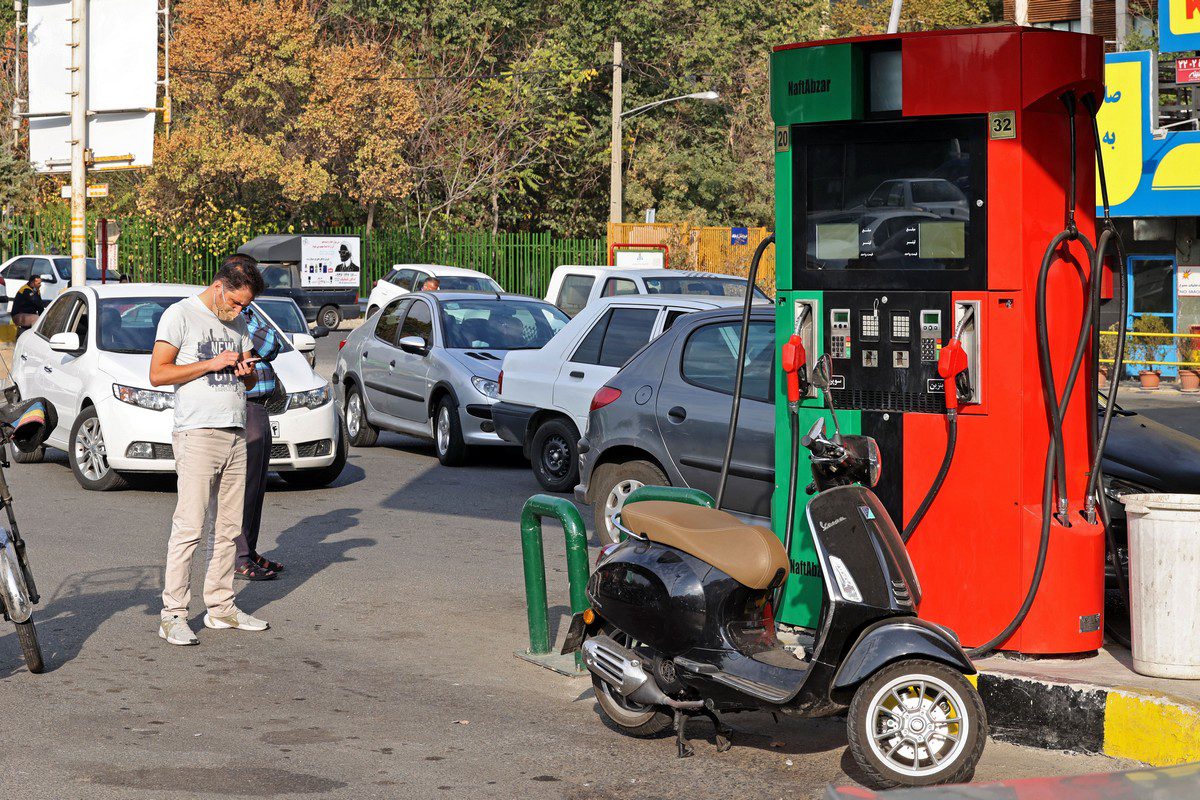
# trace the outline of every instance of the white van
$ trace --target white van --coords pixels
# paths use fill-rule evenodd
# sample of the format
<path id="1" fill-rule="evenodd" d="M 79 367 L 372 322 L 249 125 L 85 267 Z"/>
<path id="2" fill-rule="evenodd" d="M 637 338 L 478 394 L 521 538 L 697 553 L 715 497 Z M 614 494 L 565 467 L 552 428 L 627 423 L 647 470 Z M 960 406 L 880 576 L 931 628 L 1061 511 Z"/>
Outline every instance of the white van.
<path id="1" fill-rule="evenodd" d="M 573 316 L 597 298 L 644 294 L 659 294 L 705 296 L 719 298 L 744 297 L 746 279 L 735 276 L 714 273 L 656 268 L 627 268 L 608 266 L 563 265 L 557 268 L 552 275 L 545 299 L 557 306 L 569 316 Z M 768 297 L 756 288 L 755 292 L 756 300 L 769 301 Z"/>

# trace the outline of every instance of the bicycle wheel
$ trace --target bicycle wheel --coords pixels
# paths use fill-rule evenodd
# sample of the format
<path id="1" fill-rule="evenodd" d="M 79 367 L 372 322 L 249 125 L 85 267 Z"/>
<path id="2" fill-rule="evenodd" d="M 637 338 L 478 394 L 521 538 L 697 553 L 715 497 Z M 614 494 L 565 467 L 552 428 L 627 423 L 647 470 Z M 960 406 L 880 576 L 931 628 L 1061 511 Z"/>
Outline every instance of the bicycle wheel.
<path id="1" fill-rule="evenodd" d="M 44 663 L 33 620 L 29 618 L 26 622 L 15 623 L 19 643 L 29 671 L 34 674 L 41 674 L 44 670 Z"/>

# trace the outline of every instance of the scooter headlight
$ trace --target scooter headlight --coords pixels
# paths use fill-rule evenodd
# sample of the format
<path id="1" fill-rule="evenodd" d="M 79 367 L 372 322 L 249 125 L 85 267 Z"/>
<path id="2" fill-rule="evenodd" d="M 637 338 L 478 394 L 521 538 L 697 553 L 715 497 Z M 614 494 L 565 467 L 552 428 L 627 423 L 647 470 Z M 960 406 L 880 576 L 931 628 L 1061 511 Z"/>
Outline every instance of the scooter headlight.
<path id="1" fill-rule="evenodd" d="M 881 454 L 877 442 L 872 438 L 867 438 L 867 449 L 868 471 L 869 486 L 873 488 L 879 483 L 882 471 L 882 467 Z"/>
<path id="2" fill-rule="evenodd" d="M 862 602 L 862 595 L 849 570 L 841 559 L 835 556 L 828 556 L 834 579 L 843 598 L 851 602 Z"/>

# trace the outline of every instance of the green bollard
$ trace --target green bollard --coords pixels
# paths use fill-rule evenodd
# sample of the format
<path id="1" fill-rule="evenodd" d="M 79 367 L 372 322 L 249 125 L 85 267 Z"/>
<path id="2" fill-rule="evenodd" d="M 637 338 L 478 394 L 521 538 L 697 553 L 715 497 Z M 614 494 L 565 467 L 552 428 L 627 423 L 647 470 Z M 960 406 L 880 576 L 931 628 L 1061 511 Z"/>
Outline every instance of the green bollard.
<path id="1" fill-rule="evenodd" d="M 564 498 L 540 494 L 527 499 L 521 514 L 521 534 L 530 642 L 529 650 L 517 655 L 548 667 L 563 674 L 574 675 L 584 671 L 581 654 L 575 653 L 574 671 L 570 672 L 555 664 L 562 658 L 551 654 L 548 625 L 548 606 L 541 520 L 546 517 L 555 517 L 563 527 L 565 535 L 571 612 L 580 613 L 587 608 L 586 587 L 589 565 L 586 530 L 579 512 L 571 502 Z"/>
<path id="2" fill-rule="evenodd" d="M 709 508 L 715 508 L 715 500 L 707 493 L 698 489 L 680 487 L 660 486 L 647 486 L 637 488 L 629 494 L 624 504 L 641 501 L 668 501 L 686 503 Z"/>

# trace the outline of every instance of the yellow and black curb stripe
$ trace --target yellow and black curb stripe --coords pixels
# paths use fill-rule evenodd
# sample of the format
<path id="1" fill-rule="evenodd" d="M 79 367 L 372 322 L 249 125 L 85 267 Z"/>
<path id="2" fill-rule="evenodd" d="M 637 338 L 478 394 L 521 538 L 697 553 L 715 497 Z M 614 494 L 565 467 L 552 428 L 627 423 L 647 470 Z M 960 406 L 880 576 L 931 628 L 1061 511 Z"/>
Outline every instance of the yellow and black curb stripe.
<path id="1" fill-rule="evenodd" d="M 1067 684 L 1002 673 L 985 672 L 973 678 L 985 705 L 991 734 L 997 739 L 1027 746 L 1084 753 L 1101 754 L 1138 761 L 1154 766 L 1165 766 L 1200 761 L 1200 705 L 1165 695 L 1120 688 L 1108 688 L 1085 684 Z"/>

